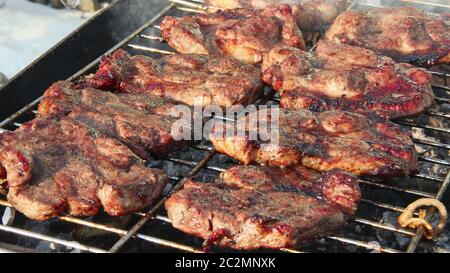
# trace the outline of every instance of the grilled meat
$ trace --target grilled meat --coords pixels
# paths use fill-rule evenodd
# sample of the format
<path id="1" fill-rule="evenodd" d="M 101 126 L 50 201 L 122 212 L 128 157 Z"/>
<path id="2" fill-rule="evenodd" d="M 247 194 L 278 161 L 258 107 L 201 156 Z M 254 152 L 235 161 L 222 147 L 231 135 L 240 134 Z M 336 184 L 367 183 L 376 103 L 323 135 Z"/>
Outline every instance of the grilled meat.
<path id="1" fill-rule="evenodd" d="M 245 164 L 259 163 L 282 166 L 292 166 L 301 165 L 315 170 L 324 171 L 339 169 L 363 176 L 379 176 L 386 177 L 409 174 L 417 169 L 417 163 L 415 151 L 410 134 L 403 131 L 397 126 L 376 116 L 370 119 L 355 113 L 336 111 L 328 111 L 317 114 L 306 110 L 273 109 L 255 111 L 233 124 L 226 124 L 216 123 L 210 136 L 210 140 L 218 151 L 240 161 Z"/>
<path id="2" fill-rule="evenodd" d="M 345 43 L 371 49 L 381 54 L 391 57 L 399 62 L 409 62 L 420 65 L 429 66 L 436 64 L 450 64 L 450 24 L 447 15 L 437 15 L 428 13 L 412 7 L 400 7 L 398 8 L 379 8 L 368 11 L 348 11 L 339 15 L 326 34 L 326 39 L 331 41 Z"/>
<path id="3" fill-rule="evenodd" d="M 229 58 L 225 58 L 191 54 L 182 55 L 178 54 L 166 56 L 156 60 L 142 55 L 130 56 L 124 50 L 119 50 L 101 60 L 99 70 L 95 74 L 83 79 L 79 82 L 78 87 L 91 87 L 104 90 L 115 90 L 128 93 L 144 93 L 169 99 L 189 105 L 195 104 L 200 106 L 217 105 L 225 107 L 237 104 L 244 104 L 251 103 L 261 91 L 262 85 L 260 78 L 260 69 L 249 65 L 243 64 Z"/>
<path id="4" fill-rule="evenodd" d="M 132 213 L 149 205 L 161 192 L 167 181 L 167 176 L 159 170 L 147 168 L 142 160 L 135 156 L 127 147 L 112 139 L 70 118 L 52 118 L 39 118 L 24 124 L 17 131 L 0 134 L 0 163 L 6 169 L 9 188 L 7 199 L 16 208 L 30 218 L 38 220 L 45 220 L 61 214 L 67 209 L 69 214 L 75 216 L 89 216 L 97 214 L 101 206 L 109 215 L 116 216 Z"/>
<path id="5" fill-rule="evenodd" d="M 302 35 L 296 24 L 291 8 L 287 5 L 282 5 L 274 7 L 272 6 L 263 10 L 241 9 L 226 10 L 208 14 L 200 14 L 192 16 L 186 16 L 180 19 L 168 16 L 164 18 L 161 24 L 161 33 L 164 39 L 174 48 L 181 53 L 188 53 L 209 54 L 223 56 L 230 56 L 245 63 L 254 64 L 259 64 L 262 60 L 263 54 L 267 52 L 274 46 L 278 44 L 283 44 L 304 49 L 305 45 Z"/>
<path id="6" fill-rule="evenodd" d="M 121 113 L 128 114 L 145 114 L 178 117 L 176 109 L 177 102 L 149 94 L 114 93 L 88 87 L 78 89 L 75 83 L 64 81 L 60 81 L 55 83 L 46 90 L 38 108 L 38 116 L 43 116 L 64 114 L 68 114 L 77 106 L 84 106 L 98 111 L 104 113 L 117 114 Z"/>
<path id="7" fill-rule="evenodd" d="M 207 246 L 211 244 L 239 249 L 274 248 L 290 247 L 318 236 L 333 233 L 345 224 L 346 220 L 354 214 L 360 197 L 360 193 L 356 178 L 343 172 L 333 171 L 320 174 L 302 167 L 294 169 L 283 169 L 276 167 L 262 166 L 236 166 L 222 173 L 219 179 L 212 183 L 200 183 L 192 181 L 186 182 L 183 189 L 172 196 L 166 201 L 165 205 L 173 226 L 185 232 L 205 239 Z"/>
<path id="8" fill-rule="evenodd" d="M 271 50 L 265 59 L 262 66 L 263 74 L 263 81 L 272 86 L 281 93 L 281 106 L 287 108 L 297 108 L 315 111 L 340 110 L 369 114 L 376 112 L 380 115 L 390 118 L 396 118 L 420 114 L 434 103 L 434 96 L 430 83 L 430 75 L 424 70 L 405 63 L 397 63 L 387 57 L 377 55 L 375 52 L 361 48 L 343 44 L 337 44 L 326 41 L 320 41 L 314 53 L 308 53 L 294 48 L 284 47 L 277 47 Z"/>
<path id="9" fill-rule="evenodd" d="M 229 186 L 234 186 L 240 188 L 253 190 L 276 191 L 302 193 L 318 198 L 328 203 L 336 205 L 348 215 L 352 215 L 356 212 L 358 203 L 361 196 L 356 178 L 350 174 L 340 171 L 334 170 L 322 173 L 300 166 L 296 166 L 292 168 L 282 168 L 274 166 L 251 166 L 253 165 L 244 166 L 240 165 L 231 168 L 220 174 L 221 181 Z"/>
<path id="10" fill-rule="evenodd" d="M 184 146 L 187 142 L 176 134 L 184 132 L 172 131 L 173 126 L 177 121 L 186 133 L 192 130 L 189 120 L 181 120 L 174 104 L 157 97 L 144 94 L 115 94 L 91 88 L 76 90 L 71 82 L 57 82 L 46 91 L 38 109 L 38 116 L 65 115 L 86 125 L 108 136 L 116 139 L 127 145 L 137 154 L 143 158 L 148 158 L 147 152 L 154 154 L 166 154 Z"/>
<path id="11" fill-rule="evenodd" d="M 207 0 L 206 3 L 208 6 L 210 11 L 215 11 L 219 9 L 250 8 L 263 9 L 271 5 L 289 4 L 292 8 L 293 14 L 295 16 L 298 26 L 302 32 L 321 31 L 331 24 L 339 14 L 347 10 L 350 4 L 350 1 L 342 0 L 230 0 Z"/>

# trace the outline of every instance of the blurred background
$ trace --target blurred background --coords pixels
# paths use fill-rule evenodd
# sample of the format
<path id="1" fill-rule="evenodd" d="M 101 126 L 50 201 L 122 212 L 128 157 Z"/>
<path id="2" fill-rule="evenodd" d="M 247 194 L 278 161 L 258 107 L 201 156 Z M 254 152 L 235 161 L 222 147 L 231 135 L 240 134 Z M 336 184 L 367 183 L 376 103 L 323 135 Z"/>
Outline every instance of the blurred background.
<path id="1" fill-rule="evenodd" d="M 77 7 L 76 9 L 69 8 L 63 5 L 60 0 L 0 0 L 0 87 L 7 79 L 12 77 L 38 57 L 78 27 L 97 12 L 108 5 L 111 0 L 65 0 L 68 5 L 75 3 Z"/>

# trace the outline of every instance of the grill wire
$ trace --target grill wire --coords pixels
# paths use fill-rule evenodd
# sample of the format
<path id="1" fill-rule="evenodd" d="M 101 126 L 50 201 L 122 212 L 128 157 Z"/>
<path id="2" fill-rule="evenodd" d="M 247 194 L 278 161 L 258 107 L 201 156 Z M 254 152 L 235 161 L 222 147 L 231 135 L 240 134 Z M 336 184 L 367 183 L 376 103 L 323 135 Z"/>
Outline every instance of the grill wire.
<path id="1" fill-rule="evenodd" d="M 397 183 L 360 180 L 363 196 L 359 210 L 355 218 L 351 220 L 341 234 L 318 239 L 299 249 L 281 249 L 282 252 L 300 252 L 309 251 L 316 252 L 344 250 L 351 246 L 356 250 L 394 253 L 401 252 L 415 252 L 422 238 L 423 231 L 420 227 L 417 231 L 399 228 L 379 217 L 385 212 L 401 213 L 409 202 L 424 197 L 441 200 L 450 182 L 449 160 L 426 155 L 431 148 L 448 154 L 450 144 L 432 140 L 414 139 L 418 148 L 426 151 L 419 154 L 420 172 L 401 179 Z M 106 249 L 41 233 L 11 224 L 0 224 L 0 234 L 15 235 L 21 238 L 28 238 L 86 252 L 118 252 L 131 245 L 143 242 L 151 244 L 147 248 L 159 246 L 168 251 L 203 252 L 200 240 L 183 234 L 172 228 L 163 208 L 164 202 L 170 194 L 181 188 L 185 178 L 191 178 L 202 172 L 217 174 L 226 169 L 223 164 L 217 162 L 216 158 L 220 157 L 207 141 L 188 148 L 202 153 L 203 157 L 196 160 L 188 159 L 179 152 L 158 160 L 189 168 L 188 173 L 182 176 L 170 176 L 170 181 L 173 188 L 146 212 L 133 214 L 137 221 L 129 229 L 117 227 L 109 223 L 101 223 L 91 219 L 82 219 L 64 215 L 56 218 L 56 225 L 72 225 L 98 231 L 117 236 L 110 247 Z M 104 54 L 108 54 L 119 48 L 124 48 L 134 54 L 142 54 L 154 57 L 175 53 L 164 42 L 159 33 L 159 22 L 164 15 L 181 16 L 194 12 L 204 12 L 206 8 L 201 0 L 171 0 L 167 7 L 122 41 Z M 420 117 L 430 117 L 442 119 L 445 125 L 450 116 L 448 112 L 450 102 L 449 73 L 430 71 L 434 78 L 441 80 L 438 84 L 432 86 L 437 96 L 436 100 L 439 110 L 430 110 Z M 0 123 L 0 131 L 15 129 L 37 112 L 36 107 L 41 98 L 39 98 Z M 372 237 L 380 233 L 392 238 L 399 236 L 407 238 L 408 242 L 401 247 L 393 248 L 376 243 L 357 236 L 357 229 L 369 229 Z M 395 122 L 415 130 L 423 130 L 433 134 L 444 134 L 446 140 L 450 131 L 447 126 L 437 126 L 427 122 L 406 119 Z M 92 70 L 99 63 L 98 58 L 67 80 L 73 80 Z M 256 102 L 264 105 L 268 100 L 276 101 L 271 91 Z M 11 205 L 5 200 L 4 195 L 0 195 L 0 207 L 14 211 Z M 445 170 L 440 175 L 430 174 L 427 170 L 434 169 L 437 165 Z M 371 192 L 379 193 L 378 196 L 390 195 L 387 201 L 380 198 L 372 198 Z M 423 191 L 421 184 L 431 185 L 434 190 Z M 10 249 L 8 244 L 0 242 L 0 250 Z M 152 227 L 161 231 L 157 235 L 150 235 Z M 434 211 L 430 209 L 427 215 L 430 219 Z M 445 251 L 445 249 L 434 248 L 435 251 Z M 354 8 L 359 5 L 354 4 L 349 8 Z M 7 193 L 0 188 L 0 193 Z"/>

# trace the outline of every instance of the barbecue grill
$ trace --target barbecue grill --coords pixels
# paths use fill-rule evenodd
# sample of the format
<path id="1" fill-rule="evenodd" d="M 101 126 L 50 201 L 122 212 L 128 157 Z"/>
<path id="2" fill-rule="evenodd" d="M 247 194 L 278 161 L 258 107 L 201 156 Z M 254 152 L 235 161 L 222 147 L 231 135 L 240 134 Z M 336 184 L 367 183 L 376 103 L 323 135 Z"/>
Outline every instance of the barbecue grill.
<path id="1" fill-rule="evenodd" d="M 219 155 L 207 141 L 202 141 L 183 151 L 174 153 L 165 158 L 155 158 L 148 164 L 164 168 L 169 174 L 172 188 L 167 190 L 162 198 L 145 211 L 128 217 L 123 225 L 105 214 L 85 219 L 63 216 L 45 223 L 31 221 L 16 212 L 0 193 L 0 212 L 3 216 L 3 222 L 0 226 L 0 251 L 33 252 L 31 245 L 49 245 L 48 250 L 93 252 L 146 251 L 173 251 L 202 252 L 202 241 L 172 228 L 163 206 L 167 196 L 182 187 L 184 179 L 194 177 L 200 180 L 210 180 L 220 172 L 237 163 L 223 155 Z M 436 95 L 436 106 L 419 117 L 395 121 L 400 125 L 412 129 L 420 160 L 419 173 L 388 181 L 360 180 L 363 198 L 356 216 L 341 233 L 312 241 L 295 249 L 282 249 L 281 252 L 327 252 L 354 251 L 399 252 L 432 251 L 437 252 L 450 251 L 438 244 L 424 240 L 422 227 L 415 231 L 397 227 L 395 219 L 410 202 L 422 197 L 442 200 L 450 182 L 450 162 L 447 157 L 450 146 L 447 142 L 450 131 L 448 127 L 450 101 L 449 72 L 444 70 L 430 72 L 434 78 L 433 89 Z M 0 91 L 0 130 L 13 130 L 34 116 L 36 108 L 44 89 L 55 81 L 66 78 L 73 80 L 95 69 L 100 57 L 122 47 L 133 54 L 141 54 L 156 57 L 174 52 L 163 41 L 159 33 L 159 23 L 164 15 L 179 16 L 194 12 L 204 12 L 206 8 L 202 0 L 136 1 L 119 0 L 115 2 L 84 25 L 22 72 Z M 437 12 L 449 12 L 450 6 L 419 1 L 395 1 Z M 277 103 L 277 99 L 269 89 L 266 93 L 257 103 Z M 88 240 L 76 235 L 81 230 L 88 234 L 101 233 L 101 239 Z M 351 9 L 367 9 L 373 6 L 366 4 L 352 4 Z M 426 218 L 433 219 L 434 210 L 429 208 Z M 5 189 L 0 189 L 5 194 Z"/>

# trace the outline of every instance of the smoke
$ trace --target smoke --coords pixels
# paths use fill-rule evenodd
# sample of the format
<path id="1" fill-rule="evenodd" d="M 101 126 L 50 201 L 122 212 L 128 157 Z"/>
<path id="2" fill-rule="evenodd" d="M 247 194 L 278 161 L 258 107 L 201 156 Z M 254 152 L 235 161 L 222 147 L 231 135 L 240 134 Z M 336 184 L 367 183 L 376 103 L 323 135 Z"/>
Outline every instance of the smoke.
<path id="1" fill-rule="evenodd" d="M 438 13 L 450 13 L 450 5 L 448 0 L 358 0 L 357 2 L 360 4 L 369 6 L 374 7 L 378 7 L 382 6 L 387 7 L 412 6 L 429 12 Z"/>

